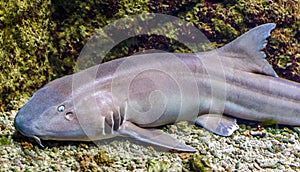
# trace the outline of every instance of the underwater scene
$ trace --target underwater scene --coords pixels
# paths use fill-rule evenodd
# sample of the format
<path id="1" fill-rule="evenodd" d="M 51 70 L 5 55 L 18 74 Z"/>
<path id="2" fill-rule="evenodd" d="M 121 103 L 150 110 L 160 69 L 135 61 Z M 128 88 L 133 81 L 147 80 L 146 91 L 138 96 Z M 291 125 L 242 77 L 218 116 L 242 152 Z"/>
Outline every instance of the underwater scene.
<path id="1" fill-rule="evenodd" d="M 18 1 L 6 0 L 0 3 L 0 88 L 1 92 L 0 117 L 0 171 L 167 171 L 300 171 L 300 114 L 292 114 L 299 111 L 300 77 L 300 4 L 298 0 L 223 0 L 202 0 L 198 1 L 186 0 L 173 1 L 169 0 L 120 0 L 88 1 L 76 0 L 67 1 L 47 0 L 30 0 Z M 198 110 L 191 108 L 201 92 L 194 91 L 193 84 L 177 78 L 196 66 L 196 62 L 184 61 L 185 66 L 172 59 L 173 54 L 179 54 L 178 59 L 195 58 L 190 54 L 202 52 L 204 66 L 203 70 L 194 69 L 208 75 L 217 75 L 226 84 L 221 86 L 221 100 L 229 102 L 218 107 L 201 111 L 201 117 L 197 118 Z M 111 108 L 106 101 L 98 100 L 91 103 L 75 88 L 90 82 L 88 76 L 83 76 L 75 82 L 77 75 L 70 75 L 76 72 L 83 71 L 94 72 L 91 67 L 101 63 L 110 64 L 96 70 L 97 76 L 103 76 L 99 83 L 107 83 L 106 76 L 118 78 L 109 83 L 112 88 L 100 87 L 113 92 L 112 95 L 101 94 L 108 100 L 114 96 L 122 99 L 122 103 L 110 111 L 100 112 L 107 115 L 98 127 L 104 136 L 92 139 L 94 130 L 87 132 L 91 124 L 100 119 L 93 115 L 93 103 L 100 103 L 103 109 Z M 159 109 L 149 115 L 139 116 L 137 112 L 129 108 L 125 90 L 132 86 L 132 99 L 137 98 L 133 104 L 144 112 L 153 106 L 164 104 L 155 89 L 157 85 L 173 100 L 180 97 L 179 101 L 172 102 L 171 108 L 163 112 Z M 78 98 L 77 104 L 86 104 L 87 109 L 78 109 L 96 118 L 81 119 L 69 110 L 68 103 L 73 103 Z M 144 68 L 151 69 L 150 73 L 134 73 L 129 69 L 147 64 Z M 161 114 L 170 114 L 179 111 L 189 117 L 157 116 Z M 140 57 L 140 61 L 134 59 L 126 64 L 121 59 L 129 56 Z M 162 59 L 155 57 L 156 61 L 148 60 L 152 53 L 160 55 L 166 53 Z M 70 101 L 69 97 L 73 90 L 79 95 Z M 147 90 L 147 101 L 141 100 L 144 93 L 139 90 Z M 56 117 L 39 116 L 46 111 Z M 150 63 L 168 66 L 161 68 L 152 67 Z M 157 70 L 168 72 L 168 77 L 160 75 Z M 149 76 L 151 83 L 144 83 L 145 75 Z M 241 87 L 229 86 L 238 80 Z M 62 119 L 69 123 L 51 123 Z M 214 89 L 205 87 L 209 93 L 214 94 Z M 60 113 L 66 111 L 65 116 L 56 118 Z M 173 93 L 184 90 L 178 97 Z M 172 83 L 181 85 L 177 88 L 170 84 L 173 79 Z M 56 96 L 58 91 L 65 99 Z M 128 83 L 138 78 L 142 81 Z M 113 67 L 120 63 L 125 66 Z M 216 56 L 219 60 L 209 60 Z M 237 107 L 239 103 L 246 109 Z M 113 137 L 120 134 L 126 137 Z M 43 119 L 42 124 L 35 121 Z M 55 109 L 48 109 L 54 104 Z M 262 116 L 268 113 L 272 113 L 266 117 Z M 201 107 L 210 106 L 205 103 Z M 226 117 L 216 116 L 226 114 Z M 265 88 L 271 89 L 263 92 Z M 88 134 L 84 136 L 77 133 Z"/>

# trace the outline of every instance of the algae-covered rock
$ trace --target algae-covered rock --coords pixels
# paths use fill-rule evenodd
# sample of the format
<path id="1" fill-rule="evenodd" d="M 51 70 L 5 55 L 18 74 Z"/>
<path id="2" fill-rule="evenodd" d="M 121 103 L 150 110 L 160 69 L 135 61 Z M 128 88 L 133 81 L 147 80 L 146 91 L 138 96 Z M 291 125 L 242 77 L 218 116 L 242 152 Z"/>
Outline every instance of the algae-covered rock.
<path id="1" fill-rule="evenodd" d="M 148 159 L 147 162 L 147 171 L 149 172 L 166 171 L 182 171 L 183 168 L 181 163 L 176 163 L 172 162 L 167 158 L 161 157 L 163 158 L 157 159 Z"/>
<path id="2" fill-rule="evenodd" d="M 0 44 L 1 48 L 0 53 L 0 60 L 1 70 L 0 77 L 1 103 L 0 107 L 1 111 L 12 109 L 12 101 L 18 101 L 22 97 L 30 96 L 32 92 L 42 85 L 51 80 L 51 76 L 55 76 L 53 69 L 49 62 L 50 55 L 56 52 L 51 41 L 51 34 L 49 28 L 53 27 L 53 23 L 49 19 L 51 16 L 50 6 L 52 2 L 48 1 L 33 0 L 33 1 L 0 1 L 0 9 L 1 13 L 0 18 Z"/>
<path id="3" fill-rule="evenodd" d="M 109 166 L 115 161 L 114 159 L 110 157 L 108 152 L 104 150 L 99 150 L 99 152 L 95 155 L 94 156 L 94 161 L 100 166 Z"/>
<path id="4" fill-rule="evenodd" d="M 195 154 L 190 158 L 190 162 L 191 170 L 197 172 L 208 172 L 213 171 L 210 165 L 210 163 L 206 157 L 202 155 L 196 154 Z"/>
<path id="5" fill-rule="evenodd" d="M 0 139 L 0 146 L 5 145 L 9 145 L 11 142 L 12 141 L 10 137 L 8 137 L 2 136 Z"/>

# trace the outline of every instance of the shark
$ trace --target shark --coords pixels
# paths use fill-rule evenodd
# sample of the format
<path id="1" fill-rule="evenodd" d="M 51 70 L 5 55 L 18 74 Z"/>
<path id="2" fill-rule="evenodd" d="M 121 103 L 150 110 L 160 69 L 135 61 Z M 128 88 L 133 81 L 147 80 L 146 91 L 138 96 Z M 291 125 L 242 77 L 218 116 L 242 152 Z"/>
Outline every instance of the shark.
<path id="1" fill-rule="evenodd" d="M 188 121 L 197 124 L 214 133 L 223 136 L 230 136 L 239 128 L 236 122 L 236 118 L 258 121 L 273 119 L 279 124 L 294 126 L 300 126 L 300 84 L 279 77 L 265 58 L 264 50 L 271 32 L 277 25 L 273 23 L 267 23 L 256 27 L 250 30 L 223 47 L 205 52 L 193 53 L 169 53 L 165 52 L 141 54 L 134 55 L 106 62 L 73 74 L 62 77 L 50 82 L 33 94 L 31 98 L 18 112 L 14 120 L 15 129 L 25 136 L 33 138 L 42 146 L 41 140 L 84 141 L 100 140 L 120 136 L 129 136 L 143 142 L 171 150 L 189 152 L 196 152 L 195 148 L 156 128 L 165 125 L 172 124 L 179 121 Z"/>

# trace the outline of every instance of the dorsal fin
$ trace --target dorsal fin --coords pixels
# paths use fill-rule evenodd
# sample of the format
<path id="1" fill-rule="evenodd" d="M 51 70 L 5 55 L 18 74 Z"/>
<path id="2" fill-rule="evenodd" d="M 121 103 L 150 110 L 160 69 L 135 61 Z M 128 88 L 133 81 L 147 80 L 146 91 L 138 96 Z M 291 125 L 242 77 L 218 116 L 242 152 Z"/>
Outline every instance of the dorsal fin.
<path id="1" fill-rule="evenodd" d="M 267 43 L 267 39 L 270 35 L 270 33 L 277 25 L 273 23 L 268 23 L 256 27 L 250 30 L 234 40 L 228 44 L 218 49 L 217 52 L 222 54 L 222 56 L 231 57 L 229 58 L 233 61 L 232 68 L 264 74 L 277 77 L 276 73 L 265 59 L 266 56 L 264 52 L 260 51 L 265 47 Z"/>

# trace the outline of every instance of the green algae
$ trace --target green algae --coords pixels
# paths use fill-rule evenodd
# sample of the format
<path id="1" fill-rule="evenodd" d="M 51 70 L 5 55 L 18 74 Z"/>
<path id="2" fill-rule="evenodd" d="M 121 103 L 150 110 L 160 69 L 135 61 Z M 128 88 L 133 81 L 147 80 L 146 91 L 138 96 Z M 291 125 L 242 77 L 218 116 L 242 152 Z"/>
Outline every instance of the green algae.
<path id="1" fill-rule="evenodd" d="M 149 172 L 166 171 L 180 171 L 182 170 L 182 166 L 178 164 L 171 162 L 167 160 L 155 159 L 148 159 L 146 163 L 147 167 L 147 171 Z"/>
<path id="2" fill-rule="evenodd" d="M 109 156 L 108 152 L 104 150 L 99 150 L 99 152 L 93 157 L 95 162 L 98 164 L 96 165 L 103 166 L 111 166 L 111 164 L 115 162 L 115 160 Z"/>
<path id="3" fill-rule="evenodd" d="M 193 154 L 189 161 L 190 161 L 191 170 L 197 172 L 209 172 L 214 171 L 211 168 L 210 162 L 208 160 L 204 155 L 194 154 Z"/>
<path id="4" fill-rule="evenodd" d="M 265 119 L 262 123 L 263 126 L 268 126 L 275 125 L 276 128 L 278 128 L 278 124 L 277 120 L 273 119 Z"/>
<path id="5" fill-rule="evenodd" d="M 10 145 L 12 141 L 11 137 L 10 136 L 8 137 L 2 136 L 0 139 L 0 146 L 5 145 Z"/>
<path id="6" fill-rule="evenodd" d="M 0 42 L 1 48 L 0 53 L 1 71 L 0 75 L 1 103 L 0 107 L 1 111 L 13 108 L 11 102 L 16 101 L 22 97 L 30 94 L 39 87 L 49 81 L 48 76 L 53 73 L 50 65 L 49 64 L 48 52 L 52 51 L 51 43 L 49 45 L 50 34 L 47 28 L 52 26 L 49 21 L 50 13 L 48 10 L 50 6 L 50 1 L 11 1 L 3 2 L 0 3 L 0 8 L 3 13 L 1 17 L 0 29 L 1 27 L 0 36 Z"/>

